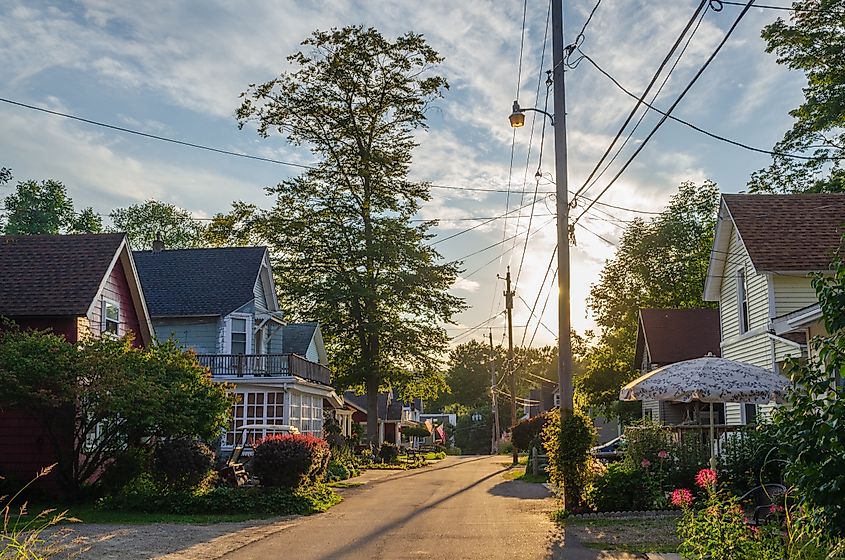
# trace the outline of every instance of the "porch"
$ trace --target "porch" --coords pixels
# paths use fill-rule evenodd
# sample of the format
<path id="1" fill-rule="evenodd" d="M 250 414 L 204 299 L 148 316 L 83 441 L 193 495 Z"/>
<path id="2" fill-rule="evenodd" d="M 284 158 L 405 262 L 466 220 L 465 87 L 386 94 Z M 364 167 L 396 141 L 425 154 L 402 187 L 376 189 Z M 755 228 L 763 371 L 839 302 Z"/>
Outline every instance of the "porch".
<path id="1" fill-rule="evenodd" d="M 330 370 L 325 366 L 308 360 L 296 354 L 198 354 L 197 359 L 201 365 L 209 369 L 213 377 L 232 378 L 255 377 L 295 376 L 324 385 L 330 385 Z"/>

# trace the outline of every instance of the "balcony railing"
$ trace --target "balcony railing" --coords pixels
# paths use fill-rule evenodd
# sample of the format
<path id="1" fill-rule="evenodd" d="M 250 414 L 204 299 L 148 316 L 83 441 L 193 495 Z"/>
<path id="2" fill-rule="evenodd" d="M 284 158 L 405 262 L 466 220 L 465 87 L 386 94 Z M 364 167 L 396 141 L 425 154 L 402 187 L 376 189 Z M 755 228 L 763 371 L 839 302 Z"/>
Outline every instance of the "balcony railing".
<path id="1" fill-rule="evenodd" d="M 330 369 L 320 364 L 312 362 L 296 354 L 201 354 L 196 356 L 200 364 L 209 369 L 214 377 L 224 376 L 243 377 L 247 376 L 254 377 L 295 376 L 326 385 L 330 385 Z"/>

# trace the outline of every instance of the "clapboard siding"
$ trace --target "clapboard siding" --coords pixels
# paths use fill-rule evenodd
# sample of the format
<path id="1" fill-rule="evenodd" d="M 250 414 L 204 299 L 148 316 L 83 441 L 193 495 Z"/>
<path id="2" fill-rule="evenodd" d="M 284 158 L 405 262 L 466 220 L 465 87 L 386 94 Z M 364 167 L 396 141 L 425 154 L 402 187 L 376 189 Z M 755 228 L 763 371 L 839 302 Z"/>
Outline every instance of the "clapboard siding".
<path id="1" fill-rule="evenodd" d="M 809 276 L 791 276 L 775 274 L 773 279 L 775 298 L 775 308 L 776 316 L 781 316 L 805 307 L 819 303 L 815 291 L 812 287 Z"/>
<path id="2" fill-rule="evenodd" d="M 736 231 L 732 229 L 727 260 L 721 284 L 721 293 L 719 301 L 721 327 L 723 340 L 740 335 L 739 306 L 737 291 L 737 272 L 742 269 L 744 273 L 749 305 L 749 329 L 767 326 L 769 319 L 768 284 L 766 276 L 755 272 L 747 253 Z"/>
<path id="3" fill-rule="evenodd" d="M 218 352 L 219 328 L 219 318 L 207 318 L 197 319 L 181 318 L 179 319 L 162 319 L 154 320 L 154 326 L 156 337 L 160 340 L 165 340 L 172 337 L 185 349 L 191 349 L 200 354 L 212 354 Z"/>
<path id="4" fill-rule="evenodd" d="M 140 323 L 129 288 L 129 282 L 119 260 L 113 266 L 101 291 L 97 296 L 88 318 L 90 333 L 98 335 L 103 331 L 102 314 L 103 299 L 115 302 L 119 305 L 120 321 L 118 328 L 118 335 L 122 336 L 130 332 L 135 333 L 136 343 L 139 342 Z"/>

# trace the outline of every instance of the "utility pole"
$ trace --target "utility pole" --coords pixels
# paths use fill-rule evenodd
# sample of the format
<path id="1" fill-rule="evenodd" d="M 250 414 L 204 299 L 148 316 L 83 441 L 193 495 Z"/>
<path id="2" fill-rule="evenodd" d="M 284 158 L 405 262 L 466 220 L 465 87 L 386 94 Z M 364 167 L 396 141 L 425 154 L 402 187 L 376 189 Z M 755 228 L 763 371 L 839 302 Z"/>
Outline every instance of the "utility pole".
<path id="1" fill-rule="evenodd" d="M 493 415 L 493 429 L 491 449 L 495 455 L 498 451 L 498 441 L 500 434 L 500 425 L 496 391 L 496 378 L 495 351 L 493 341 L 492 328 L 489 332 L 490 354 L 490 360 L 489 364 L 491 376 L 492 413 Z"/>
<path id="2" fill-rule="evenodd" d="M 512 319 L 513 298 L 514 294 L 511 288 L 511 274 L 508 266 L 506 276 L 506 284 L 505 299 L 507 314 L 508 344 L 508 359 L 509 385 L 511 397 L 511 438 L 512 436 L 512 429 L 516 424 L 516 387 L 513 344 Z M 514 465 L 518 465 L 518 452 L 514 446 L 512 460 Z"/>
<path id="3" fill-rule="evenodd" d="M 561 416 L 569 415 L 573 408 L 572 357 L 570 311 L 570 261 L 569 238 L 569 213 L 567 161 L 566 116 L 564 73 L 565 48 L 564 43 L 563 0 L 552 0 L 552 33 L 554 134 L 555 157 L 557 218 L 558 270 L 558 320 L 559 342 L 558 370 Z"/>

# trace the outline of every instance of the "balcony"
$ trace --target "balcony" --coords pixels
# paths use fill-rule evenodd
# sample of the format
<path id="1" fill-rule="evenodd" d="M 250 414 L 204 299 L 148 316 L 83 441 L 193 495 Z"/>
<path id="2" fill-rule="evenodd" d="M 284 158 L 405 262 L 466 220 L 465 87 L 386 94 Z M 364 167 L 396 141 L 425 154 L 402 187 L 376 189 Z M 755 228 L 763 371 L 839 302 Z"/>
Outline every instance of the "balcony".
<path id="1" fill-rule="evenodd" d="M 330 369 L 320 364 L 312 362 L 296 354 L 198 354 L 197 358 L 200 364 L 210 370 L 213 377 L 261 377 L 294 376 L 325 385 L 330 385 Z"/>

